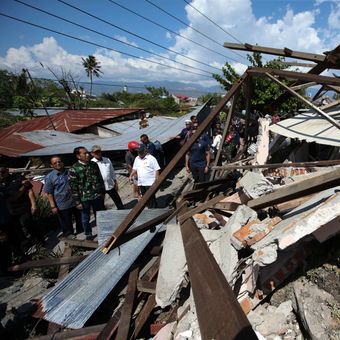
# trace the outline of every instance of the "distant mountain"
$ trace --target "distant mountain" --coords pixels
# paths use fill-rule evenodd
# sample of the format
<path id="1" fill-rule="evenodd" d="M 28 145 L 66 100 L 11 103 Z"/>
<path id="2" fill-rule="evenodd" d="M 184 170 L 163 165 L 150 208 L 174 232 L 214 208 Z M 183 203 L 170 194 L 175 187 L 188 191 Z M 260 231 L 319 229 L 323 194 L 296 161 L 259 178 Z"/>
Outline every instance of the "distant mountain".
<path id="1" fill-rule="evenodd" d="M 109 93 L 123 91 L 124 87 L 127 86 L 127 91 L 131 93 L 135 93 L 140 92 L 145 93 L 149 92 L 144 88 L 147 86 L 160 87 L 164 87 L 172 94 L 182 94 L 191 97 L 198 97 L 209 92 L 212 93 L 216 92 L 219 93 L 224 93 L 218 85 L 210 87 L 204 87 L 196 83 L 186 83 L 170 81 L 164 81 L 142 82 L 144 83 L 136 82 L 118 82 L 106 81 L 93 82 L 93 94 L 97 96 L 104 92 Z M 85 85 L 84 88 L 87 93 L 89 92 L 90 86 Z M 109 86 L 111 85 L 119 85 L 117 86 Z M 100 85 L 101 84 L 107 84 L 109 85 Z"/>

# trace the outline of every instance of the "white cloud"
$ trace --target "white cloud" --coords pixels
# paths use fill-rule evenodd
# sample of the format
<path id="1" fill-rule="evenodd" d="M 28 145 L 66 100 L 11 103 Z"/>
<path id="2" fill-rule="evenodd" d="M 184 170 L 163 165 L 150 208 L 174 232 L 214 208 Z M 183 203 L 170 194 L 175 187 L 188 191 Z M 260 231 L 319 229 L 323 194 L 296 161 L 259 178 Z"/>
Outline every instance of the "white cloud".
<path id="1" fill-rule="evenodd" d="M 332 30 L 316 28 L 317 16 L 322 14 L 322 7 L 316 8 L 311 5 L 311 10 L 296 13 L 292 8 L 288 7 L 280 18 L 268 17 L 255 17 L 252 6 L 258 5 L 248 0 L 192 0 L 193 5 L 242 42 L 280 48 L 287 47 L 295 50 L 319 53 L 334 48 L 340 40 L 340 2 L 332 7 L 328 19 L 329 26 Z M 174 59 L 189 66 L 179 65 L 152 55 L 147 59 L 162 64 L 167 64 L 183 70 L 168 69 L 157 64 L 150 63 L 145 60 L 128 57 L 116 52 L 99 48 L 93 53 L 101 64 L 103 73 L 102 80 L 125 81 L 137 81 L 168 80 L 188 82 L 198 82 L 204 86 L 217 85 L 214 80 L 204 77 L 184 72 L 183 69 L 198 73 L 204 73 L 187 66 L 204 69 L 214 73 L 218 71 L 182 56 L 156 51 L 155 52 Z M 173 45 L 168 47 L 187 56 L 219 69 L 228 61 L 232 64 L 239 73 L 243 73 L 248 63 L 243 52 L 238 52 L 243 58 L 222 47 L 224 42 L 236 42 L 233 38 L 215 26 L 190 6 L 186 4 L 185 8 L 189 22 L 194 27 L 208 36 L 207 38 L 187 27 L 180 29 L 180 34 L 205 46 L 210 50 L 205 49 L 198 45 L 167 32 L 164 34 L 167 41 L 174 39 Z M 0 58 L 0 66 L 12 70 L 16 70 L 24 67 L 33 68 L 36 76 L 42 72 L 39 61 L 55 69 L 68 68 L 85 81 L 86 77 L 81 62 L 81 55 L 68 53 L 53 37 L 45 37 L 41 42 L 32 46 L 24 46 L 8 49 L 6 55 Z M 137 46 L 137 44 L 124 36 L 115 36 L 116 38 Z M 315 4 L 320 5 L 324 0 L 317 0 Z M 131 50 L 132 54 L 138 55 L 138 51 Z M 145 35 L 141 28 L 139 35 Z M 211 50 L 223 55 L 214 54 Z M 265 56 L 266 60 L 271 57 Z"/>
<path id="2" fill-rule="evenodd" d="M 172 38 L 172 34 L 168 31 L 167 31 L 165 36 L 166 36 L 167 39 L 171 39 Z"/>
<path id="3" fill-rule="evenodd" d="M 330 14 L 328 18 L 328 23 L 330 28 L 333 29 L 340 29 L 340 2 L 338 2 L 336 6 L 332 7 Z"/>
<path id="4" fill-rule="evenodd" d="M 134 42 L 129 40 L 126 36 L 115 35 L 114 38 L 115 38 L 129 44 L 134 46 L 137 47 L 138 47 L 138 44 Z"/>

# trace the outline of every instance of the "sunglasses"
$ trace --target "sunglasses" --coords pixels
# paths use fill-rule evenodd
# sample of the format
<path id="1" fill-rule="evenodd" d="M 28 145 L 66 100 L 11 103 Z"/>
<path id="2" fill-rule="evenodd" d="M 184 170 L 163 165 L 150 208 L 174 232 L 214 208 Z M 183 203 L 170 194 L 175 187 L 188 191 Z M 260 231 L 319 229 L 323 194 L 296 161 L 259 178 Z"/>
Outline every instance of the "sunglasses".
<path id="1" fill-rule="evenodd" d="M 56 161 L 51 164 L 53 165 L 64 163 L 61 161 Z"/>

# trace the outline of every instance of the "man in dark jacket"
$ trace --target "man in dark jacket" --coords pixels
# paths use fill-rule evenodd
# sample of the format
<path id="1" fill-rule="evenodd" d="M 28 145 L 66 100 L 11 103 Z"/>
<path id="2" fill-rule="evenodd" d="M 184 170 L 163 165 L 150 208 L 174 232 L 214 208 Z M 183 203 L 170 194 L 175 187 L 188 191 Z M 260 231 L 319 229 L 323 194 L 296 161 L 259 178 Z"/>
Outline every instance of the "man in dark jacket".
<path id="1" fill-rule="evenodd" d="M 90 162 L 90 155 L 88 151 L 85 147 L 78 147 L 74 149 L 74 154 L 78 161 L 69 169 L 69 182 L 72 192 L 72 197 L 76 203 L 76 207 L 81 210 L 81 215 L 83 227 L 86 239 L 89 240 L 93 239 L 92 230 L 90 223 L 90 212 L 92 207 L 94 215 L 96 215 L 96 211 L 105 210 L 104 204 L 105 190 L 104 184 L 98 165 L 94 162 Z"/>

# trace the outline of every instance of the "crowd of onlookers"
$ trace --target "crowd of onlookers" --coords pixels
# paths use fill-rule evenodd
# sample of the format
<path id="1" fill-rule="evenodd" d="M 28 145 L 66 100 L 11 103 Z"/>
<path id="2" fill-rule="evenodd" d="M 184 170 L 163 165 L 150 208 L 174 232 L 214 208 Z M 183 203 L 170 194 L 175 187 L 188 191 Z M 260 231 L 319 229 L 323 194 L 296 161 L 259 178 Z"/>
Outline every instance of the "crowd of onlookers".
<path id="1" fill-rule="evenodd" d="M 73 238 L 77 234 L 84 232 L 86 241 L 93 239 L 90 221 L 91 209 L 96 217 L 96 211 L 105 210 L 104 200 L 107 193 L 118 209 L 126 209 L 119 194 L 119 189 L 116 174 L 110 159 L 102 155 L 102 148 L 98 145 L 94 145 L 89 152 L 83 145 L 75 148 L 73 152 L 76 161 L 69 169 L 65 168 L 62 157 L 56 154 L 49 159 L 52 170 L 45 178 L 43 192 L 47 197 L 52 214 L 57 216 L 62 232 L 65 237 Z M 2 237 L 7 238 L 12 246 L 19 251 L 25 251 L 32 242 L 44 242 L 43 234 L 36 229 L 33 222 L 33 218 L 37 210 L 37 205 L 30 181 L 21 175 L 10 174 L 6 167 L 0 167 L 0 243 Z M 216 156 L 218 150 L 223 149 L 229 161 L 235 157 L 238 151 L 242 151 L 246 142 L 255 142 L 258 130 L 258 116 L 255 112 L 251 117 L 248 127 L 247 141 L 245 141 L 245 121 L 237 117 L 233 118 L 228 133 L 223 141 L 223 124 L 216 118 L 208 130 L 203 132 L 190 148 L 185 157 L 185 168 L 192 176 L 195 182 L 202 182 L 208 180 L 209 167 Z M 157 179 L 165 163 L 164 153 L 161 143 L 150 141 L 148 135 L 142 134 L 139 141 L 129 141 L 125 160 L 134 197 L 139 200 L 147 191 Z M 173 138 L 182 147 L 197 131 L 199 126 L 196 116 L 191 116 L 190 120 L 185 120 L 185 126 L 179 134 Z M 157 208 L 157 201 L 154 194 L 148 202 L 148 208 Z"/>

